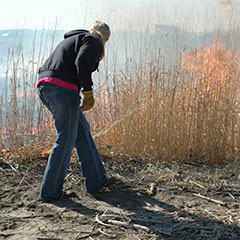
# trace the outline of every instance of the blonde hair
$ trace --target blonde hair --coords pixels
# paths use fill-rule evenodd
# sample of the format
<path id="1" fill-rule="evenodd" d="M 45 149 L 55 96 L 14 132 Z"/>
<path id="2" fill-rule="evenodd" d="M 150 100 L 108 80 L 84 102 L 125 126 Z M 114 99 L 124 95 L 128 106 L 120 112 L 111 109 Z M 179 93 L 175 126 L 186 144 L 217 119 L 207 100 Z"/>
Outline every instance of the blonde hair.
<path id="1" fill-rule="evenodd" d="M 89 31 L 92 34 L 96 36 L 101 39 L 101 40 L 103 44 L 104 47 L 106 41 L 109 39 L 110 35 L 110 30 L 109 26 L 105 23 L 98 21 L 96 21 L 93 25 Z M 100 58 L 101 61 L 105 54 L 105 49 L 103 49 L 103 53 L 101 57 Z"/>
<path id="2" fill-rule="evenodd" d="M 95 35 L 100 38 L 103 42 L 104 43 L 109 39 L 110 35 L 110 30 L 109 26 L 105 23 L 98 21 L 96 21 L 91 28 L 89 32 L 94 35 Z"/>

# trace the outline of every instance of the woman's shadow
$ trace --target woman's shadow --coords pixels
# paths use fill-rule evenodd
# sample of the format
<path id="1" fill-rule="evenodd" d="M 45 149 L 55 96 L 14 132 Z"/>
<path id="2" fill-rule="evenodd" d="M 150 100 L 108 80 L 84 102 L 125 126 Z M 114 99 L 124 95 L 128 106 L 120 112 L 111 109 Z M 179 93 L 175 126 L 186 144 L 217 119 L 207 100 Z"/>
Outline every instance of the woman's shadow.
<path id="1" fill-rule="evenodd" d="M 200 237 L 199 239 L 207 239 L 209 238 L 200 238 L 204 233 L 203 231 L 208 231 L 209 236 L 213 237 L 222 231 L 222 236 L 226 236 L 226 238 L 216 238 L 219 239 L 239 239 L 240 235 L 240 228 L 235 224 L 228 225 L 221 221 L 214 219 L 197 215 L 176 207 L 168 203 L 159 200 L 145 192 L 140 190 L 136 190 L 130 185 L 118 180 L 116 184 L 107 190 L 99 193 L 91 194 L 90 198 L 107 203 L 111 206 L 118 208 L 129 213 L 131 218 L 135 218 L 149 220 L 151 227 L 156 228 L 160 228 L 165 231 L 172 231 L 177 227 L 182 229 L 186 235 L 189 230 L 189 238 L 172 238 L 175 239 L 190 239 L 193 237 Z M 99 211 L 85 207 L 73 199 L 69 199 L 64 202 L 58 203 L 58 206 L 66 207 L 81 214 L 92 215 L 99 213 Z M 160 221 L 162 226 L 158 226 Z M 153 226 L 155 221 L 158 223 Z"/>

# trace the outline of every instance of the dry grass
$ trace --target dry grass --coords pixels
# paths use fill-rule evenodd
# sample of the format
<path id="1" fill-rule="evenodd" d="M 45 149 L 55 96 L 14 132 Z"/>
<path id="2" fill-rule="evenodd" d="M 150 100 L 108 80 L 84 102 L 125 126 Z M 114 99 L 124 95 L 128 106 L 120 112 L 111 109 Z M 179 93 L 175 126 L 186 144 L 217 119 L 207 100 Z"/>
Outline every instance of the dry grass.
<path id="1" fill-rule="evenodd" d="M 92 131 L 100 151 L 105 153 L 114 152 L 143 157 L 158 161 L 162 160 L 213 163 L 218 163 L 234 161 L 239 159 L 240 144 L 238 90 L 239 70 L 238 57 L 230 52 L 231 46 L 227 48 L 220 44 L 217 48 L 208 45 L 204 52 L 201 48 L 193 53 L 183 53 L 181 49 L 177 49 L 177 58 L 175 64 L 167 67 L 162 49 L 155 34 L 150 37 L 141 36 L 133 45 L 126 39 L 125 59 L 123 67 L 119 67 L 117 53 L 115 55 L 113 50 L 112 59 L 106 58 L 103 71 L 98 75 L 100 80 L 96 82 L 95 98 L 97 102 L 93 110 L 89 111 L 86 115 L 92 127 Z M 36 71 L 43 60 L 45 55 L 41 47 L 38 53 L 34 52 L 35 47 L 33 42 L 33 51 L 31 60 L 25 60 L 23 56 L 14 56 L 14 52 L 10 51 L 7 69 L 5 87 L 1 99 L 0 114 L 1 138 L 0 147 L 5 155 L 15 159 L 23 159 L 41 156 L 43 150 L 49 149 L 54 138 L 54 130 L 50 117 L 37 98 L 35 88 L 37 78 Z M 176 46 L 179 44 L 176 37 Z M 133 51 L 137 54 L 132 56 Z"/>
<path id="2" fill-rule="evenodd" d="M 36 87 L 37 75 L 36 73 L 43 60 L 43 45 L 44 31 L 41 36 L 40 48 L 36 46 L 36 34 L 33 40 L 32 47 L 32 54 L 27 60 L 23 54 L 15 56 L 15 49 L 9 49 L 8 56 L 8 60 L 6 69 L 5 84 L 0 99 L 1 104 L 0 109 L 1 114 L 0 121 L 0 136 L 1 140 L 0 145 L 0 149 L 4 155 L 11 159 L 22 160 L 38 156 L 42 149 L 42 144 L 53 133 L 51 120 L 49 120 L 50 116 L 39 102 L 37 98 Z M 39 49 L 37 53 L 36 52 L 37 47 Z"/>
<path id="3" fill-rule="evenodd" d="M 228 50 L 221 45 L 215 46 L 215 42 L 204 51 L 199 50 L 201 56 L 191 54 L 179 54 L 179 58 L 174 66 L 166 68 L 161 53 L 161 49 L 154 48 L 156 55 L 152 56 L 151 47 L 155 41 L 144 42 L 145 47 L 140 59 L 136 61 L 134 68 L 131 62 L 126 61 L 125 66 L 126 70 L 122 73 L 114 73 L 108 81 L 107 91 L 100 89 L 102 95 L 98 96 L 98 106 L 88 116 L 94 128 L 98 133 L 103 127 L 115 126 L 98 139 L 98 143 L 109 148 L 114 151 L 136 156 L 146 157 L 157 160 L 195 161 L 209 163 L 239 160 L 239 114 L 238 93 L 239 66 L 235 55 L 231 55 Z M 151 62 L 145 61 L 150 54 L 152 58 Z M 189 55 L 190 55 L 192 63 L 187 62 Z M 112 81 L 114 87 L 109 91 Z M 194 62 L 198 63 L 197 70 Z"/>

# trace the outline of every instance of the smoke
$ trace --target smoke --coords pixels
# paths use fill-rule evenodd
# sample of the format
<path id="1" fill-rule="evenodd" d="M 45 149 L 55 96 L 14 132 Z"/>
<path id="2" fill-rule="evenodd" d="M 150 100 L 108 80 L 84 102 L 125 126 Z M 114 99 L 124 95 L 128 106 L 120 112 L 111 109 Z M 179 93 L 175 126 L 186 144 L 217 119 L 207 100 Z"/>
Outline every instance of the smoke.
<path id="1" fill-rule="evenodd" d="M 232 7 L 233 5 L 233 0 L 219 0 L 219 4 L 223 6 L 224 7 Z"/>

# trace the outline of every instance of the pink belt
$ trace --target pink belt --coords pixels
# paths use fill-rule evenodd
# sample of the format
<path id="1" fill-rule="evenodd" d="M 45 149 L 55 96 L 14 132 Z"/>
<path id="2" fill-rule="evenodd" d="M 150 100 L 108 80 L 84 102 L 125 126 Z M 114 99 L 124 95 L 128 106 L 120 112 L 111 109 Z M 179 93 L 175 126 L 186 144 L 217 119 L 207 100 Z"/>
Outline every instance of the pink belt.
<path id="1" fill-rule="evenodd" d="M 39 79 L 38 78 L 37 87 L 40 83 L 44 82 L 47 82 L 57 85 L 70 89 L 79 91 L 78 90 L 78 89 L 77 85 L 70 83 L 54 77 L 44 77 Z"/>

